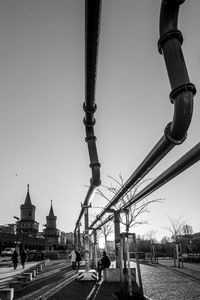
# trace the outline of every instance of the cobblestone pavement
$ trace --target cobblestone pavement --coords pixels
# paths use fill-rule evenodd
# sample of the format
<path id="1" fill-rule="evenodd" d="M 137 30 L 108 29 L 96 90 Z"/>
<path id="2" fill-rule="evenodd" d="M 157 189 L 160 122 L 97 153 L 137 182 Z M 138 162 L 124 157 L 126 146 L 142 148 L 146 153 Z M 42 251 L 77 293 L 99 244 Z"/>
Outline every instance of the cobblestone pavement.
<path id="1" fill-rule="evenodd" d="M 184 268 L 173 268 L 173 262 L 161 262 L 164 264 L 153 265 L 141 264 L 141 271 L 143 283 L 144 293 L 148 296 L 154 300 L 200 300 L 200 273 L 200 269 L 195 265 L 189 267 L 186 263 Z"/>
<path id="2" fill-rule="evenodd" d="M 200 300 L 200 264 L 189 264 L 184 263 L 184 268 L 173 268 L 173 261 L 164 261 L 160 260 L 158 264 L 153 265 L 147 264 L 140 264 L 144 291 L 144 294 L 153 300 Z M 81 282 L 77 281 L 77 272 L 72 270 L 70 264 L 65 261 L 50 261 L 43 271 L 26 287 L 15 295 L 15 300 L 47 300 L 86 300 L 89 295 L 96 284 L 95 282 Z M 120 290 L 120 284 L 110 284 L 105 282 L 95 290 L 95 300 L 114 300 L 113 293 Z"/>

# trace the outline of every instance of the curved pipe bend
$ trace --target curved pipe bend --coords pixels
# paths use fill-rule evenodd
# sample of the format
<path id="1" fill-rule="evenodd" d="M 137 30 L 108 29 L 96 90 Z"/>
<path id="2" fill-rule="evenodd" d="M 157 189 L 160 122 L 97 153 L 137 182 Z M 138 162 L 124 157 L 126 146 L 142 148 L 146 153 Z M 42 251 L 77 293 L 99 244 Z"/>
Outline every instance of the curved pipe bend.
<path id="1" fill-rule="evenodd" d="M 171 101 L 174 105 L 174 114 L 172 122 L 168 124 L 165 130 L 165 136 L 168 140 L 174 144 L 178 144 L 182 143 L 185 139 L 187 135 L 187 131 L 190 125 L 192 117 L 193 111 L 193 98 L 196 92 L 195 86 L 190 82 L 186 67 L 184 58 L 181 47 L 183 40 L 182 34 L 177 28 L 178 23 L 178 19 L 179 7 L 185 0 L 162 0 L 161 6 L 160 17 L 160 38 L 158 42 L 158 49 L 161 54 L 163 54 L 167 70 L 170 83 L 172 89 L 170 96 Z"/>

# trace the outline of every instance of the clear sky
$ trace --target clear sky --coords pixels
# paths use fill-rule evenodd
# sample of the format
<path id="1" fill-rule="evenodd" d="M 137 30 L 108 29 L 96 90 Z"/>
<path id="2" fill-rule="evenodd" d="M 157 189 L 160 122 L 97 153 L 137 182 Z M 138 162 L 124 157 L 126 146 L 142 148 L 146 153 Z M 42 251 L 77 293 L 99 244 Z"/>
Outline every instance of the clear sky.
<path id="1" fill-rule="evenodd" d="M 73 230 L 81 208 L 81 204 L 84 200 L 91 175 L 87 146 L 84 140 L 85 136 L 82 105 L 84 101 L 84 0 L 8 0 L 0 2 L 0 139 L 1 143 L 0 154 L 0 195 L 1 199 L 0 224 L 14 223 L 13 216 L 20 216 L 20 206 L 25 200 L 27 186 L 29 182 L 32 203 L 36 206 L 36 219 L 40 224 L 40 231 L 46 220 L 52 198 L 54 211 L 57 218 L 57 227 L 67 232 Z M 168 96 L 171 91 L 163 57 L 157 52 L 158 29 L 160 6 L 160 0 L 137 1 L 125 0 L 102 1 L 102 13 L 96 93 L 97 110 L 95 131 L 99 157 L 101 164 L 101 179 L 103 184 L 110 184 L 107 175 L 117 177 L 120 171 L 126 180 L 162 136 L 166 125 L 172 120 L 173 108 Z M 159 236 L 167 234 L 165 228 L 168 224 L 168 217 L 175 218 L 182 215 L 193 227 L 194 231 L 200 231 L 199 216 L 199 162 L 152 195 L 148 199 L 164 198 L 163 203 L 151 206 L 151 212 L 147 216 L 151 225 L 136 229 L 138 234 L 143 234 L 152 229 L 156 230 Z M 183 50 L 190 79 L 197 87 L 193 117 L 186 141 L 172 150 L 148 177 L 153 177 L 162 172 L 192 147 L 199 142 L 200 110 L 199 94 L 200 64 L 199 16 L 200 0 L 188 0 L 180 7 L 179 26 L 184 38 Z M 98 207 L 98 201 L 94 198 L 93 205 Z M 98 212 L 93 208 L 91 214 Z"/>

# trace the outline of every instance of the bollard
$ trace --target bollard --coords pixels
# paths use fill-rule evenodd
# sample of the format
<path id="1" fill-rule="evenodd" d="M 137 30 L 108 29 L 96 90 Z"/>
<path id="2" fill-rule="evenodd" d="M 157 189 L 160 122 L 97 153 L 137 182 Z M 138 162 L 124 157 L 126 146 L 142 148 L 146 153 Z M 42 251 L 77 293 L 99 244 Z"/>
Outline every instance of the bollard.
<path id="1" fill-rule="evenodd" d="M 14 298 L 14 288 L 3 288 L 5 289 L 0 289 L 0 299 L 3 300 L 13 300 Z"/>

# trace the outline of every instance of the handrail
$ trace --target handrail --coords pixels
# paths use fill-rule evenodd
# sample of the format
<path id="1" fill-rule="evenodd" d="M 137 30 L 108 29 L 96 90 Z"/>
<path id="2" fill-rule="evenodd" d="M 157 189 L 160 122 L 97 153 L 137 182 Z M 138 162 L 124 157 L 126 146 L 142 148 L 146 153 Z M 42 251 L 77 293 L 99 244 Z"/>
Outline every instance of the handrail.
<path id="1" fill-rule="evenodd" d="M 196 93 L 196 89 L 194 85 L 190 83 L 182 51 L 181 46 L 183 40 L 181 32 L 177 30 L 179 6 L 185 1 L 181 0 L 162 0 L 160 15 L 160 38 L 158 42 L 158 48 L 160 53 L 163 54 L 172 90 L 170 94 L 170 99 L 174 106 L 174 111 L 173 120 L 165 128 L 164 134 L 152 150 L 143 161 L 122 187 L 97 217 L 91 225 L 92 228 L 96 223 L 98 218 L 102 218 L 107 211 L 119 201 L 121 197 L 131 189 L 145 176 L 150 172 L 153 168 L 174 146 L 182 143 L 186 139 L 187 131 L 191 121 L 193 110 L 193 97 Z"/>
<path id="2" fill-rule="evenodd" d="M 124 205 L 119 209 L 121 210 L 125 210 L 131 206 L 132 205 L 142 200 L 146 197 L 177 176 L 187 169 L 200 160 L 200 143 L 196 145 L 185 154 L 166 170 L 162 173 L 149 184 L 144 188 Z M 110 215 L 100 224 L 95 227 L 95 228 L 91 225 L 94 229 L 97 229 L 108 222 L 113 219 L 114 215 Z"/>
<path id="3" fill-rule="evenodd" d="M 85 101 L 83 107 L 85 113 L 84 122 L 86 132 L 86 136 L 85 141 L 87 142 L 89 154 L 91 171 L 92 171 L 92 177 L 90 180 L 90 186 L 79 215 L 74 231 L 76 232 L 77 227 L 84 213 L 84 207 L 87 206 L 95 190 L 95 188 L 101 184 L 100 177 L 100 163 L 99 163 L 96 145 L 96 138 L 94 134 L 94 129 L 95 121 L 94 114 L 96 110 L 95 97 L 96 74 L 97 64 L 98 45 L 99 39 L 100 16 L 101 8 L 101 0 L 85 0 Z"/>

